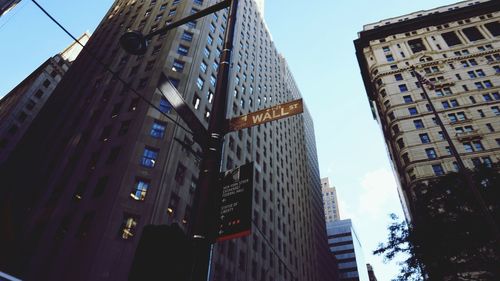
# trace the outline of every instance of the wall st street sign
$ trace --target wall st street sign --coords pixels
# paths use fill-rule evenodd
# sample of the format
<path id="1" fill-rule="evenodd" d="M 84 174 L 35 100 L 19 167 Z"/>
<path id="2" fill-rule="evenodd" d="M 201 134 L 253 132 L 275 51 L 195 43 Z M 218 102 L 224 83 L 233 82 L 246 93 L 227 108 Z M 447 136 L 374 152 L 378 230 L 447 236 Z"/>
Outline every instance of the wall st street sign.
<path id="1" fill-rule="evenodd" d="M 219 213 L 217 241 L 222 241 L 250 235 L 252 226 L 252 204 L 253 182 L 253 174 L 254 166 L 252 162 L 221 174 L 222 180 L 220 203 L 220 209 Z"/>
<path id="2" fill-rule="evenodd" d="M 241 116 L 230 119 L 229 122 L 228 131 L 235 131 L 246 128 L 272 121 L 288 117 L 299 114 L 303 112 L 303 104 L 302 99 L 298 99 L 293 101 L 281 104 L 265 109 L 250 113 L 246 115 Z"/>

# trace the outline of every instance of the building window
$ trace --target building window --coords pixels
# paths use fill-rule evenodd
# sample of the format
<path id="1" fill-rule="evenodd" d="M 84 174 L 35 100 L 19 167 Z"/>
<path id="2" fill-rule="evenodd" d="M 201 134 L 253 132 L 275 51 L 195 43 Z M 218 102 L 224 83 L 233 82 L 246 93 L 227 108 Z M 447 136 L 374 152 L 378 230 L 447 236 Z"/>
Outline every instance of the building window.
<path id="1" fill-rule="evenodd" d="M 418 114 L 418 110 L 414 107 L 410 107 L 412 108 L 408 108 L 410 115 L 414 115 Z"/>
<path id="2" fill-rule="evenodd" d="M 202 73 L 206 73 L 207 68 L 207 64 L 206 63 L 202 61 L 200 64 L 200 70 Z"/>
<path id="3" fill-rule="evenodd" d="M 403 96 L 403 99 L 405 103 L 409 103 L 413 102 L 412 97 L 409 95 L 405 96 Z"/>
<path id="4" fill-rule="evenodd" d="M 135 200 L 140 201 L 144 201 L 148 190 L 150 186 L 150 182 L 148 180 L 142 179 L 136 179 L 133 190 L 131 191 L 130 196 Z"/>
<path id="5" fill-rule="evenodd" d="M 178 50 L 177 48 L 177 53 L 184 56 L 188 55 L 189 47 L 188 47 L 184 45 L 179 45 Z"/>
<path id="6" fill-rule="evenodd" d="M 146 147 L 143 152 L 143 154 L 141 160 L 141 165 L 145 166 L 146 167 L 152 168 L 155 166 L 156 160 L 158 156 L 158 151 L 159 150 L 147 147 Z"/>
<path id="7" fill-rule="evenodd" d="M 43 83 L 43 86 L 47 88 L 51 83 L 47 78 Z"/>
<path id="8" fill-rule="evenodd" d="M 394 76 L 396 81 L 400 81 L 404 79 L 403 78 L 402 74 L 395 74 Z"/>
<path id="9" fill-rule="evenodd" d="M 452 107 L 456 107 L 460 105 L 459 104 L 457 100 L 453 99 L 454 100 L 450 100 L 450 103 Z"/>
<path id="10" fill-rule="evenodd" d="M 209 58 L 210 54 L 211 53 L 209 48 L 207 47 L 205 47 L 203 51 L 204 56 L 207 58 Z"/>
<path id="11" fill-rule="evenodd" d="M 407 84 L 400 84 L 402 85 L 398 85 L 400 92 L 404 92 L 408 91 L 408 89 L 406 85 Z"/>
<path id="12" fill-rule="evenodd" d="M 498 106 L 495 106 L 491 107 L 492 112 L 497 116 L 499 116 L 500 114 L 500 108 Z"/>
<path id="13" fill-rule="evenodd" d="M 401 138 L 397 140 L 397 143 L 400 149 L 401 149 L 405 146 L 404 142 L 405 141 Z"/>
<path id="14" fill-rule="evenodd" d="M 472 152 L 474 151 L 472 145 L 468 142 L 467 142 L 463 144 L 465 152 Z"/>
<path id="15" fill-rule="evenodd" d="M 482 145 L 481 141 L 477 140 L 479 141 L 472 141 L 473 144 L 476 151 L 483 151 L 484 149 L 483 145 Z"/>
<path id="16" fill-rule="evenodd" d="M 432 167 L 433 170 L 435 175 L 438 176 L 444 175 L 444 171 L 441 165 L 442 164 L 436 164 L 432 165 Z"/>
<path id="17" fill-rule="evenodd" d="M 171 104 L 165 99 L 167 98 L 161 97 L 159 107 L 161 112 L 164 113 L 170 113 L 170 112 L 172 108 Z"/>
<path id="18" fill-rule="evenodd" d="M 183 185 L 184 183 L 185 176 L 187 168 L 181 163 L 179 161 L 176 171 L 174 180 L 180 185 Z"/>
<path id="19" fill-rule="evenodd" d="M 462 30 L 463 32 L 469 40 L 470 41 L 477 41 L 483 39 L 484 39 L 484 37 L 476 27 L 470 27 Z"/>
<path id="20" fill-rule="evenodd" d="M 124 214 L 123 222 L 122 223 L 120 228 L 119 235 L 122 239 L 127 240 L 132 238 L 135 234 L 138 218 L 137 220 L 137 216 L 132 215 L 128 214 Z"/>
<path id="21" fill-rule="evenodd" d="M 174 60 L 172 68 L 172 70 L 178 72 L 182 72 L 184 68 L 185 64 L 186 63 L 180 60 Z"/>
<path id="22" fill-rule="evenodd" d="M 43 96 L 44 92 L 43 91 L 39 89 L 34 95 L 36 98 L 41 98 Z"/>
<path id="23" fill-rule="evenodd" d="M 424 134 L 419 134 L 419 135 L 421 142 L 425 144 L 426 143 L 430 143 L 430 139 L 427 133 L 422 133 Z"/>
<path id="24" fill-rule="evenodd" d="M 170 197 L 169 204 L 167 208 L 167 213 L 171 216 L 172 216 L 176 213 L 179 201 L 179 196 L 173 192 L 172 192 Z"/>
<path id="25" fill-rule="evenodd" d="M 413 53 L 417 53 L 423 51 L 427 50 L 426 49 L 425 45 L 423 43 L 422 39 L 418 38 L 419 39 L 409 40 L 408 43 Z"/>
<path id="26" fill-rule="evenodd" d="M 203 88 L 204 83 L 204 79 L 200 77 L 198 77 L 197 80 L 196 84 L 199 90 L 202 90 Z"/>
<path id="27" fill-rule="evenodd" d="M 497 21 L 492 21 L 494 22 L 487 23 L 484 25 L 493 36 L 495 36 L 495 37 L 500 35 L 500 23 Z"/>
<path id="28" fill-rule="evenodd" d="M 429 159 L 433 159 L 437 158 L 437 155 L 434 148 L 428 148 L 426 149 L 425 150 L 426 154 L 428 158 Z"/>
<path id="29" fill-rule="evenodd" d="M 387 56 L 386 54 L 386 60 L 389 62 L 393 62 L 394 60 L 394 58 L 392 54 L 388 54 Z"/>
<path id="30" fill-rule="evenodd" d="M 423 123 L 422 120 L 418 119 L 416 120 L 413 121 L 413 122 L 415 126 L 416 129 L 426 128 L 425 127 Z"/>
<path id="31" fill-rule="evenodd" d="M 182 40 L 190 42 L 193 40 L 193 33 L 186 31 L 184 31 L 181 37 Z"/>
<path id="32" fill-rule="evenodd" d="M 155 120 L 153 123 L 150 133 L 150 137 L 151 136 L 154 138 L 161 139 L 164 137 L 166 129 L 166 123 Z"/>

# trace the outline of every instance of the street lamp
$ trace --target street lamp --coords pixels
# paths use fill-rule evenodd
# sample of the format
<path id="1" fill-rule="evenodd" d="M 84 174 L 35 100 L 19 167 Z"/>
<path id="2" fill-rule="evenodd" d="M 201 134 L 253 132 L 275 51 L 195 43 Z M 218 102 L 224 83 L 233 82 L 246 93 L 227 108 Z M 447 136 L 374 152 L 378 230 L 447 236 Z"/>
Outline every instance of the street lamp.
<path id="1" fill-rule="evenodd" d="M 194 205 L 195 209 L 194 222 L 190 233 L 193 239 L 194 247 L 194 257 L 190 280 L 195 281 L 207 280 L 211 246 L 215 238 L 217 205 L 215 197 L 218 193 L 219 175 L 221 167 L 223 140 L 226 131 L 226 118 L 230 61 L 236 24 L 238 0 L 224 0 L 195 14 L 188 16 L 151 33 L 144 36 L 140 31 L 129 31 L 121 36 L 120 41 L 122 48 L 130 54 L 141 55 L 147 51 L 147 40 L 158 34 L 164 33 L 169 30 L 220 10 L 225 8 L 230 7 L 220 61 L 211 114 L 208 125 L 206 145 L 201 144 L 203 151 L 203 157 L 200 165 L 199 184 L 196 192 Z"/>

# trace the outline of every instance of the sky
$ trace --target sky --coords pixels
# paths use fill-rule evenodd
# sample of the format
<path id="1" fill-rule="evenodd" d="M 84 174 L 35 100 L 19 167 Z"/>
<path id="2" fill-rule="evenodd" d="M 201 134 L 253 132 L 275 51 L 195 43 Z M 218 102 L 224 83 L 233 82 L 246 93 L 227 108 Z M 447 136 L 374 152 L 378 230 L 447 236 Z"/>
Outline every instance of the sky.
<path id="1" fill-rule="evenodd" d="M 365 260 L 373 266 L 379 281 L 390 280 L 395 277 L 399 269 L 395 262 L 384 264 L 381 257 L 371 254 L 378 244 L 386 241 L 390 212 L 403 217 L 396 189 L 396 181 L 393 175 L 381 130 L 372 116 L 356 59 L 353 42 L 363 25 L 388 18 L 458 2 L 451 0 L 363 0 L 349 1 L 319 0 L 309 1 L 287 0 L 265 0 L 265 18 L 276 46 L 287 60 L 297 84 L 312 115 L 314 121 L 321 177 L 329 177 L 331 183 L 337 188 L 341 217 L 352 219 L 364 249 Z M 71 43 L 71 39 L 52 23 L 31 1 L 24 0 L 0 19 L 0 98 L 7 93 L 49 57 L 59 52 Z M 109 0 L 68 1 L 64 0 L 37 0 L 42 5 L 72 33 L 77 37 L 86 31 L 93 31 L 113 2 Z"/>

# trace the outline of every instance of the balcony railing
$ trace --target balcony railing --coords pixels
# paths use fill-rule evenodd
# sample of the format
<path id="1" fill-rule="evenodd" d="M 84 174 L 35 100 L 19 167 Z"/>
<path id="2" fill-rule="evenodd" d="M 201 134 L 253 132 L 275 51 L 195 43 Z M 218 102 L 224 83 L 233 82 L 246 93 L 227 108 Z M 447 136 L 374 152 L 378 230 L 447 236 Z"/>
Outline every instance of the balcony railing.
<path id="1" fill-rule="evenodd" d="M 468 141 L 482 138 L 482 136 L 479 131 L 480 130 L 475 129 L 475 130 L 458 133 L 457 132 L 456 136 L 459 141 Z"/>

